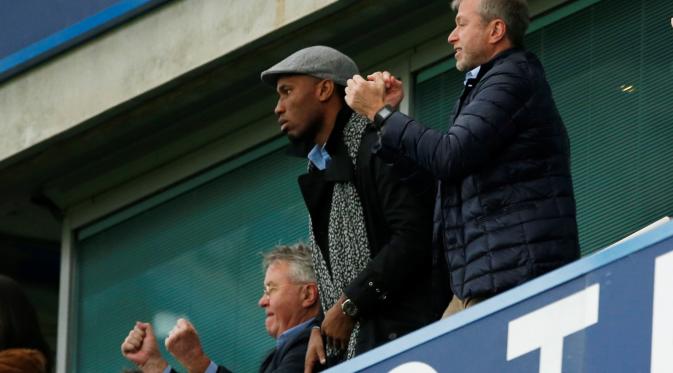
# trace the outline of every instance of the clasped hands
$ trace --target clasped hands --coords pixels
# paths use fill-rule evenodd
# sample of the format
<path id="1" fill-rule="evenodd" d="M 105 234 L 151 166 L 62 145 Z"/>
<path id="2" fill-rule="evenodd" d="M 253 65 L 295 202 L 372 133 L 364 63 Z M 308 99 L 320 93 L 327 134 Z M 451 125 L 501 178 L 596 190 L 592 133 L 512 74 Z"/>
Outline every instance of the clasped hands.
<path id="1" fill-rule="evenodd" d="M 388 105 L 397 109 L 404 96 L 403 86 L 401 81 L 387 71 L 382 71 L 368 75 L 366 81 L 361 75 L 356 75 L 347 81 L 346 93 L 345 100 L 348 106 L 356 112 L 366 117 L 373 122 L 376 114 L 383 106 Z"/>

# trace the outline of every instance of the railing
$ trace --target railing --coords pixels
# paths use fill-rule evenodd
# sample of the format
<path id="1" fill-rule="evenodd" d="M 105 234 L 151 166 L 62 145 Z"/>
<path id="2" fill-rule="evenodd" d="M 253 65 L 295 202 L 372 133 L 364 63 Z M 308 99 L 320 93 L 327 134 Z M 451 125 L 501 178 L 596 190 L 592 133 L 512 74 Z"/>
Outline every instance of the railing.
<path id="1" fill-rule="evenodd" d="M 673 373 L 673 222 L 660 222 L 656 227 L 497 296 L 444 320 L 439 321 L 333 368 L 329 372 L 387 372 L 398 373 L 466 372 L 513 373 L 630 372 Z"/>

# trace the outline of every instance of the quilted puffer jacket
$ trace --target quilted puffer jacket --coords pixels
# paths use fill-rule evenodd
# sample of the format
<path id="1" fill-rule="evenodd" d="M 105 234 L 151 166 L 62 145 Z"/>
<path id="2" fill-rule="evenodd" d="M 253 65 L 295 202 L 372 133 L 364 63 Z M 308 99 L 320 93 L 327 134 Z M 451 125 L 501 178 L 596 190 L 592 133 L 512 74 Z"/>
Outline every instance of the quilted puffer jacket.
<path id="1" fill-rule="evenodd" d="M 446 132 L 429 129 L 401 113 L 394 113 L 384 122 L 381 134 L 381 153 L 406 157 L 432 173 L 439 181 L 434 218 L 434 244 L 444 251 L 449 269 L 452 291 L 461 299 L 478 296 L 492 296 L 579 258 L 579 250 L 574 196 L 570 168 L 570 148 L 567 133 L 554 101 L 541 64 L 535 55 L 520 49 L 509 49 L 482 66 L 477 78 L 468 80 L 464 91 L 454 108 L 453 123 Z"/>

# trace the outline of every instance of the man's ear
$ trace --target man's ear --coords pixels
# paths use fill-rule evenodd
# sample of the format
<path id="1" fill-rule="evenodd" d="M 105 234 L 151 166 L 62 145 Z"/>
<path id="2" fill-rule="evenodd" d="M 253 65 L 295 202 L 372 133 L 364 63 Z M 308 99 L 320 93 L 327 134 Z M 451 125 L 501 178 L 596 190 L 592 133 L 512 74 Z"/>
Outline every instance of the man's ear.
<path id="1" fill-rule="evenodd" d="M 331 98 L 335 91 L 335 86 L 334 81 L 330 80 L 321 80 L 317 85 L 317 97 L 320 102 L 326 102 Z"/>
<path id="2" fill-rule="evenodd" d="M 309 308 L 317 303 L 319 298 L 317 286 L 314 282 L 306 285 L 303 295 L 302 307 Z"/>
<path id="3" fill-rule="evenodd" d="M 507 29 L 507 25 L 503 20 L 499 19 L 495 19 L 490 22 L 489 29 L 490 27 L 489 36 L 489 42 L 492 44 L 497 44 L 506 37 Z"/>

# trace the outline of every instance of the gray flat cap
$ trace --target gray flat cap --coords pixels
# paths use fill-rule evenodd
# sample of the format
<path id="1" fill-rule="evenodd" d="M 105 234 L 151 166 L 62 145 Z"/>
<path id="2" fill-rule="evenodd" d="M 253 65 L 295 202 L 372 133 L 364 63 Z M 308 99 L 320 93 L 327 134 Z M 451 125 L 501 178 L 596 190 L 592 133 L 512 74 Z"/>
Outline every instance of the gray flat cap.
<path id="1" fill-rule="evenodd" d="M 358 68 L 354 61 L 344 54 L 332 48 L 324 46 L 313 46 L 299 50 L 267 70 L 261 73 L 261 77 L 262 81 L 270 85 L 275 86 L 279 76 L 284 75 L 310 75 L 319 78 L 332 80 L 337 84 L 345 86 L 348 79 L 359 73 Z"/>

